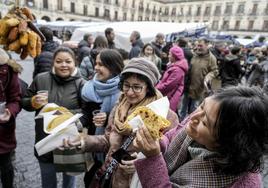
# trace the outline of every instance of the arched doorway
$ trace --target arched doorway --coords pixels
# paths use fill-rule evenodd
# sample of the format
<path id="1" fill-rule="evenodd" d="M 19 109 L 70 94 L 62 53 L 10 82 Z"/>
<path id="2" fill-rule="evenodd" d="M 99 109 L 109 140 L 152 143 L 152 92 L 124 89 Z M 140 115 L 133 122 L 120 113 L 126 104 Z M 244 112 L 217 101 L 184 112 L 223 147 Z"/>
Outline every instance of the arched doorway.
<path id="1" fill-rule="evenodd" d="M 59 18 L 56 19 L 56 21 L 64 21 L 64 19 L 59 17 Z"/>
<path id="2" fill-rule="evenodd" d="M 45 20 L 48 22 L 52 21 L 51 20 L 48 16 L 44 16 L 40 19 Z"/>

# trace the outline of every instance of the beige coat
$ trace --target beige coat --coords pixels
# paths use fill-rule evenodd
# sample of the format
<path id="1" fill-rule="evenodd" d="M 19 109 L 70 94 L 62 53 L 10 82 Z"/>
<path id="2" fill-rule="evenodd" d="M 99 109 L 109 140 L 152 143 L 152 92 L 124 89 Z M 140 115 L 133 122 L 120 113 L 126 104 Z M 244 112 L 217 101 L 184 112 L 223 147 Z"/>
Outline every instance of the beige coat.
<path id="1" fill-rule="evenodd" d="M 194 99 L 197 100 L 201 100 L 203 99 L 205 90 L 204 85 L 204 80 L 207 79 L 211 81 L 214 78 L 218 75 L 218 68 L 216 59 L 214 55 L 210 52 L 206 55 L 202 56 L 194 55 L 194 56 L 191 61 L 190 79 L 189 96 Z"/>

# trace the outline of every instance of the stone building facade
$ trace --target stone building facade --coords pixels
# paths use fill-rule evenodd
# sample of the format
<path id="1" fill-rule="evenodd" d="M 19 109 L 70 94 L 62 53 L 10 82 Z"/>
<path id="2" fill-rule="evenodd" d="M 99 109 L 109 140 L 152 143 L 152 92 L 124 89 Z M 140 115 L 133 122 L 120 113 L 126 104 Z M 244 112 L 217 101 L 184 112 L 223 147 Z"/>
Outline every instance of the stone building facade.
<path id="1" fill-rule="evenodd" d="M 109 21 L 157 21 L 180 22 L 209 22 L 209 31 L 216 33 L 230 33 L 234 35 L 256 35 L 254 34 L 268 35 L 268 0 L 183 0 L 78 0 L 17 0 L 17 3 L 21 6 L 28 6 L 33 10 L 34 14 L 37 19 L 44 19 L 48 21 L 52 21 L 61 20 L 70 21 L 74 20 L 79 21 L 100 21 L 104 20 Z"/>

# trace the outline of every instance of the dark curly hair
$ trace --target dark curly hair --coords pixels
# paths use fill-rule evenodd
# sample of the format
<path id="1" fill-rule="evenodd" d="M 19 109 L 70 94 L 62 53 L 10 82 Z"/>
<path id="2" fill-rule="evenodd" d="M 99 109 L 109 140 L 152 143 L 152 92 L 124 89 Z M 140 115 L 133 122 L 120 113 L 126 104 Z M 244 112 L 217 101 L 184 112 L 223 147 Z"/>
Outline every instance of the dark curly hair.
<path id="1" fill-rule="evenodd" d="M 125 73 L 121 74 L 120 79 L 119 85 L 119 89 L 122 91 L 123 84 L 125 80 L 131 77 L 136 77 L 137 79 L 145 82 L 147 86 L 147 90 L 146 97 L 151 97 L 156 96 L 156 90 L 151 83 L 149 79 L 145 76 L 140 74 L 127 72 L 128 73 Z"/>
<path id="2" fill-rule="evenodd" d="M 268 133 L 268 96 L 259 88 L 253 88 L 242 86 L 236 87 L 227 87 L 220 92 L 215 94 L 212 98 L 220 103 L 219 112 L 216 122 L 217 131 L 216 135 L 219 146 L 217 149 L 221 156 L 220 160 L 216 161 L 216 170 L 220 171 L 226 174 L 237 175 L 244 172 L 258 172 L 261 168 L 263 154 L 267 153 Z"/>

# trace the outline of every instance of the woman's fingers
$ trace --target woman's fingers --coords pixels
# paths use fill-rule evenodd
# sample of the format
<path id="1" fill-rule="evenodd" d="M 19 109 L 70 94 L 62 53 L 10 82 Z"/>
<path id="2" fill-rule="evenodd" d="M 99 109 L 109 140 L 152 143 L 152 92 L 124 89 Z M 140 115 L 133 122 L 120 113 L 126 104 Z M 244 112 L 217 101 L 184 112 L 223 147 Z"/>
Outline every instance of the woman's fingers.
<path id="1" fill-rule="evenodd" d="M 132 165 L 127 165 L 119 164 L 119 168 L 123 169 L 124 172 L 128 174 L 133 174 L 135 171 L 136 170 L 134 164 Z"/>

